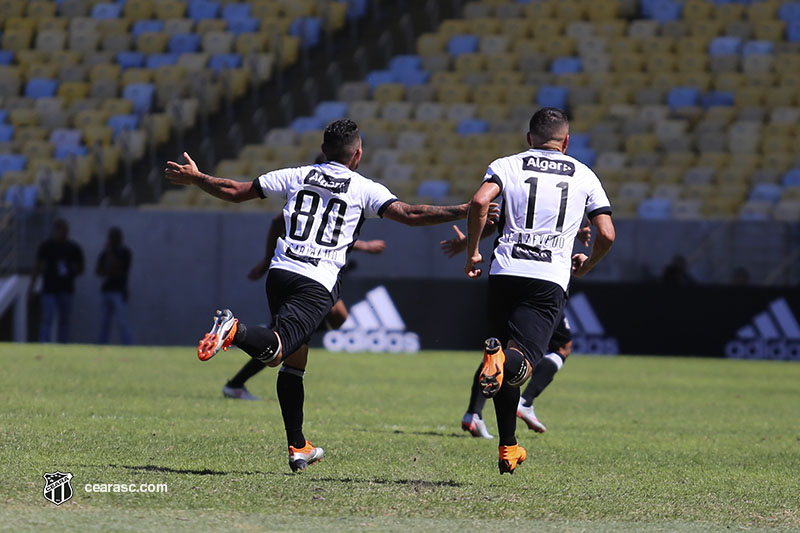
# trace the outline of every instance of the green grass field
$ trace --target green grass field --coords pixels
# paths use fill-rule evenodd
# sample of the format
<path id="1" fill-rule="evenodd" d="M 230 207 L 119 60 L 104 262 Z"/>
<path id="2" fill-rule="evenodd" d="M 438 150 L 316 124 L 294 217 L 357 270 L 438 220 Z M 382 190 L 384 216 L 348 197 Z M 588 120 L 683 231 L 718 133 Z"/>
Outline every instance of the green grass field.
<path id="1" fill-rule="evenodd" d="M 550 431 L 538 436 L 520 424 L 517 435 L 530 456 L 513 476 L 497 474 L 496 442 L 471 438 L 459 428 L 479 353 L 426 352 L 411 356 L 313 352 L 306 378 L 306 436 L 327 451 L 324 460 L 296 476 L 289 472 L 281 419 L 274 391 L 275 369 L 268 369 L 250 382 L 251 391 L 264 397 L 262 402 L 223 400 L 220 387 L 247 358 L 236 349 L 200 364 L 191 348 L 136 348 L 0 344 L 2 399 L 0 406 L 0 530 L 192 531 L 231 530 L 461 531 L 485 528 L 490 531 L 717 531 L 723 529 L 800 530 L 800 365 L 789 363 L 634 357 L 572 357 L 537 403 L 537 412 Z M 57 508 L 43 498 L 44 472 L 72 472 L 74 497 Z M 86 493 L 86 483 L 167 483 L 168 494 Z M 491 402 L 484 413 L 492 432 L 496 429 Z"/>

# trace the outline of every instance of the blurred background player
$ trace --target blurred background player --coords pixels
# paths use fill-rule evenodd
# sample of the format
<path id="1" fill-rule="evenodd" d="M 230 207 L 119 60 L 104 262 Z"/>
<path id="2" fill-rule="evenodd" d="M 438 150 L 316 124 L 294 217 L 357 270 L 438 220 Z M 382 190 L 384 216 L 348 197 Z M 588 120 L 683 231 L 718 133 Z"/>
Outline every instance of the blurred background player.
<path id="1" fill-rule="evenodd" d="M 521 396 L 516 415 L 524 420 L 530 429 L 542 433 L 546 431 L 546 426 L 537 419 L 532 402 L 552 381 L 556 372 L 560 370 L 572 349 L 572 337 L 568 322 L 563 313 L 549 342 L 548 352 L 533 370 L 530 381 Z M 461 428 L 475 436 L 493 440 L 493 435 L 489 432 L 482 415 L 486 399 L 480 392 L 479 377 L 482 367 L 482 363 L 476 371 L 473 381 L 468 408 L 462 419 Z M 451 258 L 465 250 L 467 242 L 466 236 L 454 224 L 455 238 L 440 242 L 443 253 Z M 591 227 L 588 221 L 586 225 L 579 230 L 576 239 L 588 248 L 591 237 Z M 492 234 L 492 232 L 484 232 L 484 238 Z"/>
<path id="2" fill-rule="evenodd" d="M 122 345 L 128 345 L 132 344 L 132 337 L 127 305 L 128 295 L 128 278 L 132 260 L 131 250 L 123 242 L 123 235 L 121 229 L 113 226 L 109 230 L 105 247 L 99 255 L 96 265 L 95 273 L 103 279 L 101 286 L 101 299 L 102 319 L 98 342 L 102 344 L 108 344 L 111 332 L 112 321 L 116 321 L 119 331 Z"/>
<path id="3" fill-rule="evenodd" d="M 280 366 L 276 387 L 287 436 L 290 467 L 292 471 L 302 470 L 323 457 L 323 449 L 312 445 L 303 434 L 304 378 L 308 352 L 308 341 L 338 299 L 340 272 L 365 218 L 386 218 L 408 225 L 428 225 L 454 221 L 466 217 L 468 204 L 450 206 L 410 205 L 400 201 L 386 187 L 355 172 L 362 157 L 361 135 L 356 124 L 347 118 L 331 123 L 324 131 L 322 149 L 328 159 L 326 163 L 272 171 L 248 183 L 202 174 L 186 152 L 187 165 L 168 161 L 164 177 L 176 184 L 193 185 L 218 198 L 236 203 L 275 195 L 285 200 L 283 211 L 285 232 L 279 239 L 270 266 L 266 284 L 267 298 L 272 318 L 271 327 L 250 326 L 240 323 L 228 308 L 215 313 L 213 327 L 198 344 L 198 357 L 205 362 L 222 349 L 235 345 L 253 357 L 270 366 Z"/>
<path id="4" fill-rule="evenodd" d="M 39 276 L 42 275 L 41 302 L 41 318 L 39 334 L 39 342 L 50 342 L 54 322 L 58 316 L 56 340 L 60 343 L 69 343 L 75 279 L 84 272 L 84 257 L 81 247 L 75 242 L 69 239 L 69 224 L 63 219 L 57 219 L 53 225 L 51 236 L 39 246 L 32 266 L 31 277 L 28 293 L 30 298 L 34 294 Z"/>
<path id="5" fill-rule="evenodd" d="M 239 371 L 236 375 L 226 383 L 222 390 L 224 396 L 228 398 L 257 401 L 261 399 L 248 391 L 245 384 L 252 377 L 268 366 L 255 358 L 251 358 Z M 256 281 L 266 274 L 275 251 L 278 240 L 285 228 L 283 216 L 279 214 L 274 217 L 268 232 L 265 256 L 249 271 L 247 278 Z M 324 321 L 323 329 L 337 329 L 344 323 L 348 316 L 348 310 L 340 298 L 333 306 Z M 356 240 L 353 246 L 353 250 L 361 251 L 372 254 L 380 254 L 385 248 L 385 242 L 381 240 L 372 240 L 368 241 Z M 318 164 L 324 162 L 324 157 L 321 161 L 317 160 Z"/>
<path id="6" fill-rule="evenodd" d="M 479 377 L 480 392 L 486 397 L 494 398 L 499 437 L 499 473 L 512 473 L 527 457 L 527 451 L 516 440 L 516 416 L 521 386 L 544 355 L 558 319 L 563 312 L 571 272 L 576 277 L 583 277 L 607 254 L 614 240 L 611 206 L 598 178 L 588 167 L 566 154 L 569 141 L 569 122 L 563 110 L 547 106 L 534 113 L 530 120 L 527 138 L 530 150 L 498 159 L 489 164 L 483 183 L 473 197 L 468 217 L 467 248 L 464 272 L 472 280 L 482 275 L 479 242 L 486 228 L 489 203 L 501 195 L 503 204 L 498 237 L 495 242 L 489 274 L 488 308 L 490 337 L 485 341 L 483 362 Z M 589 254 L 572 254 L 573 242 L 579 230 L 584 213 L 597 229 L 597 236 Z"/>

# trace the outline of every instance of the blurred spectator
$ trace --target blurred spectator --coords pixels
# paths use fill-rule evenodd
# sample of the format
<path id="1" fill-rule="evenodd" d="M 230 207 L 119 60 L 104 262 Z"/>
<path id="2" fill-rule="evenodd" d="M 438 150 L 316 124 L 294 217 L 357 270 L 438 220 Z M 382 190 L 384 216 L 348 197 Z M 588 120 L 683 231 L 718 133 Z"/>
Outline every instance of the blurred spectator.
<path id="1" fill-rule="evenodd" d="M 55 316 L 58 314 L 57 341 L 61 343 L 69 342 L 71 311 L 75 278 L 84 272 L 84 258 L 82 250 L 78 244 L 68 239 L 69 227 L 65 220 L 57 219 L 54 223 L 51 237 L 43 242 L 39 247 L 32 268 L 29 295 L 33 295 L 39 275 L 42 274 L 41 315 L 39 342 L 50 342 Z"/>
<path id="2" fill-rule="evenodd" d="M 688 265 L 685 257 L 681 255 L 675 255 L 671 263 L 666 266 L 661 276 L 661 281 L 665 283 L 680 285 L 694 284 L 695 280 L 691 276 L 688 271 Z"/>
<path id="3" fill-rule="evenodd" d="M 116 320 L 119 330 L 122 344 L 129 346 L 132 342 L 132 338 L 127 306 L 128 293 L 127 286 L 128 276 L 132 259 L 131 251 L 123 243 L 123 234 L 119 227 L 113 227 L 109 229 L 106 245 L 98 257 L 96 268 L 96 274 L 104 279 L 101 288 L 101 300 L 102 320 L 99 338 L 99 344 L 108 344 L 110 337 L 112 320 Z"/>

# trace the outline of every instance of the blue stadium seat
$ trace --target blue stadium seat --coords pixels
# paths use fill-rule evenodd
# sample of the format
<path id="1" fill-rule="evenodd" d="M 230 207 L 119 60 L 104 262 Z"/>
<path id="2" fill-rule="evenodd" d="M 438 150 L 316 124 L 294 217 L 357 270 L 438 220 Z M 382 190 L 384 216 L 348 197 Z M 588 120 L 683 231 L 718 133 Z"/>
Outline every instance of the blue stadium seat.
<path id="1" fill-rule="evenodd" d="M 582 72 L 582 62 L 579 57 L 567 56 L 562 57 L 558 57 L 554 59 L 551 65 L 551 72 L 555 75 Z"/>
<path id="2" fill-rule="evenodd" d="M 680 108 L 696 106 L 699 105 L 700 101 L 701 91 L 694 87 L 676 87 L 669 91 L 667 98 L 667 102 L 671 110 L 673 111 Z"/>
<path id="3" fill-rule="evenodd" d="M 38 187 L 34 185 L 23 186 L 21 185 L 12 185 L 6 192 L 4 198 L 6 203 L 18 208 L 31 208 L 35 207 L 38 193 Z"/>
<path id="4" fill-rule="evenodd" d="M 123 52 L 119 52 L 116 57 L 117 63 L 123 70 L 129 68 L 139 68 L 145 66 L 146 56 L 142 52 L 125 51 Z"/>
<path id="5" fill-rule="evenodd" d="M 591 135 L 586 133 L 570 133 L 569 148 L 589 148 L 591 144 Z"/>
<path id="6" fill-rule="evenodd" d="M 389 65 L 389 70 L 396 73 L 405 72 L 413 72 L 421 70 L 421 58 L 417 55 L 399 55 L 391 58 Z"/>
<path id="7" fill-rule="evenodd" d="M 656 198 L 651 199 L 646 199 L 639 203 L 637 210 L 639 217 L 643 219 L 657 219 L 661 220 L 671 218 L 671 213 L 672 205 L 670 199 Z"/>
<path id="8" fill-rule="evenodd" d="M 82 134 L 80 130 L 76 129 L 62 128 L 56 128 L 51 133 L 48 140 L 54 145 L 74 145 L 76 146 L 81 144 L 81 138 Z"/>
<path id="9" fill-rule="evenodd" d="M 712 40 L 709 46 L 709 53 L 711 56 L 724 55 L 734 55 L 739 54 L 742 42 L 740 38 L 736 37 L 729 37 L 717 37 Z"/>
<path id="10" fill-rule="evenodd" d="M 704 108 L 727 106 L 733 106 L 735 102 L 735 96 L 733 93 L 725 91 L 712 91 L 702 95 L 702 104 Z"/>
<path id="11" fill-rule="evenodd" d="M 8 110 L 0 108 L 0 124 L 5 123 L 8 117 Z"/>
<path id="12" fill-rule="evenodd" d="M 168 52 L 175 54 L 180 54 L 196 52 L 199 48 L 201 39 L 199 35 L 194 33 L 179 33 L 171 36 L 168 43 Z"/>
<path id="13" fill-rule="evenodd" d="M 148 69 L 156 69 L 161 66 L 165 66 L 176 65 L 180 54 L 174 53 L 155 53 L 148 56 L 145 64 Z"/>
<path id="14" fill-rule="evenodd" d="M 370 72 L 369 72 L 366 78 L 366 81 L 373 89 L 379 85 L 389 83 L 394 83 L 396 78 L 393 72 L 388 70 L 375 70 Z"/>
<path id="15" fill-rule="evenodd" d="M 350 20 L 358 19 L 362 18 L 366 15 L 368 7 L 368 0 L 346 0 L 348 5 L 347 14 L 347 19 Z"/>
<path id="16" fill-rule="evenodd" d="M 98 19 L 111 19 L 120 18 L 123 7 L 121 3 L 98 3 L 93 6 L 91 12 L 91 17 Z"/>
<path id="17" fill-rule="evenodd" d="M 466 53 L 472 53 L 477 51 L 479 46 L 479 38 L 474 35 L 455 35 L 448 41 L 448 52 L 455 56 L 456 56 Z"/>
<path id="18" fill-rule="evenodd" d="M 304 48 L 312 47 L 319 43 L 322 27 L 322 20 L 317 17 L 302 17 L 296 19 L 291 22 L 289 30 L 290 35 L 299 37 Z"/>
<path id="19" fill-rule="evenodd" d="M 781 5 L 778 11 L 778 17 L 787 23 L 787 25 L 795 22 L 800 21 L 800 2 L 786 2 Z"/>
<path id="20" fill-rule="evenodd" d="M 251 5 L 248 3 L 229 3 L 224 5 L 222 12 L 222 17 L 228 21 L 232 19 L 238 19 L 248 17 L 251 15 Z"/>
<path id="21" fill-rule="evenodd" d="M 247 33 L 257 32 L 260 25 L 259 20 L 251 17 L 239 17 L 237 18 L 232 18 L 226 19 L 227 23 L 227 30 L 236 35 Z M 227 5 L 233 5 L 232 3 Z"/>
<path id="22" fill-rule="evenodd" d="M 442 180 L 423 180 L 420 184 L 417 190 L 417 196 L 433 198 L 435 200 L 443 199 L 449 192 L 450 186 L 449 182 Z"/>
<path id="23" fill-rule="evenodd" d="M 394 72 L 394 80 L 407 86 L 427 84 L 431 75 L 427 71 L 421 70 L 411 71 Z"/>
<path id="24" fill-rule="evenodd" d="M 210 59 L 208 65 L 215 73 L 219 73 L 222 71 L 241 67 L 242 63 L 242 58 L 240 54 L 232 53 L 226 54 L 215 54 Z"/>
<path id="25" fill-rule="evenodd" d="M 782 179 L 782 183 L 786 186 L 800 186 L 800 167 L 791 169 L 784 175 Z"/>
<path id="26" fill-rule="evenodd" d="M 588 166 L 592 166 L 595 162 L 597 158 L 597 154 L 595 150 L 589 147 L 583 147 L 579 146 L 573 147 L 571 140 L 569 144 L 567 154 L 573 157 L 582 163 Z M 569 139 L 572 139 L 571 135 Z"/>
<path id="27" fill-rule="evenodd" d="M 76 145 L 67 144 L 63 145 L 56 145 L 54 151 L 54 158 L 59 160 L 63 160 L 68 158 L 71 156 L 83 156 L 87 155 L 88 151 L 86 147 L 81 145 Z"/>
<path id="28" fill-rule="evenodd" d="M 31 78 L 26 85 L 24 93 L 25 97 L 34 99 L 41 98 L 46 98 L 55 96 L 59 84 L 57 80 L 45 78 Z"/>
<path id="29" fill-rule="evenodd" d="M 319 118 L 315 117 L 298 117 L 293 120 L 289 127 L 300 135 L 308 131 L 313 131 L 322 130 L 327 124 Z"/>
<path id="30" fill-rule="evenodd" d="M 0 142 L 9 142 L 13 140 L 14 134 L 14 126 L 7 124 L 0 124 Z"/>
<path id="31" fill-rule="evenodd" d="M 326 124 L 345 117 L 348 110 L 348 105 L 346 102 L 332 101 L 326 101 L 318 104 L 315 109 L 313 116 L 321 120 Z"/>
<path id="32" fill-rule="evenodd" d="M 122 130 L 133 130 L 137 129 L 139 122 L 139 117 L 134 114 L 130 114 L 126 115 L 114 115 L 109 118 L 106 125 L 112 129 L 114 139 Z"/>
<path id="33" fill-rule="evenodd" d="M 767 201 L 773 203 L 777 203 L 780 199 L 783 187 L 779 185 L 770 183 L 757 183 L 753 188 L 749 196 L 749 200 L 756 201 Z"/>
<path id="34" fill-rule="evenodd" d="M 569 92 L 568 87 L 545 85 L 539 88 L 537 96 L 537 103 L 543 107 L 556 107 L 562 109 L 566 109 Z"/>
<path id="35" fill-rule="evenodd" d="M 792 42 L 800 42 L 800 21 L 795 21 L 788 24 L 786 30 L 786 37 L 787 41 Z"/>
<path id="36" fill-rule="evenodd" d="M 657 0 L 640 0 L 639 4 L 643 18 L 652 18 L 654 5 Z"/>
<path id="37" fill-rule="evenodd" d="M 14 56 L 14 52 L 9 50 L 0 50 L 0 65 L 10 65 L 13 61 Z"/>
<path id="38" fill-rule="evenodd" d="M 20 171 L 24 169 L 28 160 L 24 155 L 14 154 L 0 154 L 0 176 L 9 171 Z"/>
<path id="39" fill-rule="evenodd" d="M 767 54 L 772 54 L 774 50 L 774 43 L 766 40 L 752 40 L 746 42 L 742 47 L 741 53 L 745 56 L 749 55 L 758 54 L 766 55 Z"/>
<path id="40" fill-rule="evenodd" d="M 160 20 L 139 20 L 134 23 L 132 30 L 134 40 L 138 39 L 141 34 L 145 32 L 162 32 L 164 25 L 164 21 Z"/>
<path id="41" fill-rule="evenodd" d="M 140 83 L 138 84 L 131 84 L 124 87 L 122 94 L 123 98 L 132 101 L 133 105 L 133 112 L 139 114 L 148 113 L 152 108 L 155 89 L 154 84 Z"/>
<path id="42" fill-rule="evenodd" d="M 486 121 L 479 119 L 466 119 L 459 122 L 455 131 L 460 135 L 472 135 L 484 133 L 488 131 L 489 127 L 488 123 Z"/>
<path id="43" fill-rule="evenodd" d="M 220 10 L 220 4 L 217 2 L 213 2 L 205 0 L 190 0 L 188 8 L 188 17 L 196 21 L 217 18 Z"/>
<path id="44" fill-rule="evenodd" d="M 653 3 L 649 18 L 653 19 L 663 24 L 670 21 L 680 20 L 683 6 L 682 3 L 670 0 L 658 0 Z"/>

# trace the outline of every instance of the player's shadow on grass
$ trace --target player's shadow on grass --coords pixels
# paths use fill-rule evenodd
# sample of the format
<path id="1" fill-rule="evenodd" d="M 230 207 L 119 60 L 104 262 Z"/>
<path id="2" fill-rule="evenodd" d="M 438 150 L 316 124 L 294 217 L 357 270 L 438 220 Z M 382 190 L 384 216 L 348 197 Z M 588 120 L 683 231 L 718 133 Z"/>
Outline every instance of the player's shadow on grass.
<path id="1" fill-rule="evenodd" d="M 461 438 L 471 437 L 471 435 L 467 434 L 451 432 L 427 431 L 408 431 L 396 429 L 372 429 L 374 428 L 364 429 L 354 428 L 353 431 L 358 431 L 369 432 L 370 434 L 377 433 L 383 433 L 407 435 L 430 436 L 436 437 Z"/>
<path id="2" fill-rule="evenodd" d="M 322 477 L 314 479 L 317 481 L 325 482 L 346 483 L 372 484 L 395 485 L 405 485 L 417 487 L 461 487 L 466 485 L 452 480 L 432 481 L 423 480 L 405 479 L 392 480 L 386 479 L 356 479 L 347 477 L 341 478 Z"/>
<path id="3" fill-rule="evenodd" d="M 244 475 L 265 474 L 265 472 L 255 471 L 218 471 L 207 469 L 179 469 L 168 467 L 153 465 L 121 465 L 109 464 L 108 467 L 113 468 L 120 468 L 140 472 L 153 472 L 196 475 L 207 476 Z"/>

